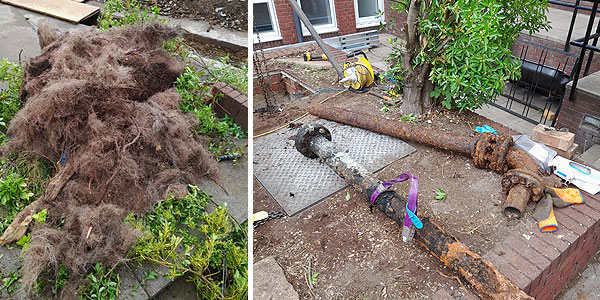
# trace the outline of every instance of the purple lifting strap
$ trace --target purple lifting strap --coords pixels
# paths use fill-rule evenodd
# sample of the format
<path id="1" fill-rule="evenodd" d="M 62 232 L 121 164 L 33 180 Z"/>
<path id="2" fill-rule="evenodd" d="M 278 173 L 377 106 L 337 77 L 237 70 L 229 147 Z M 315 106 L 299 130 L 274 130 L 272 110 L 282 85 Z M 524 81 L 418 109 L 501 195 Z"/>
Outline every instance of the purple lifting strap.
<path id="1" fill-rule="evenodd" d="M 409 172 L 403 174 L 390 181 L 386 181 L 381 183 L 374 192 L 371 196 L 370 201 L 371 205 L 375 205 L 375 201 L 378 196 L 384 191 L 390 188 L 393 184 L 405 181 L 405 180 L 410 179 L 410 188 L 407 206 L 408 206 L 408 209 L 416 214 L 418 195 L 418 177 L 414 176 Z M 406 214 L 405 217 L 404 225 L 409 227 L 413 224 L 408 214 Z"/>

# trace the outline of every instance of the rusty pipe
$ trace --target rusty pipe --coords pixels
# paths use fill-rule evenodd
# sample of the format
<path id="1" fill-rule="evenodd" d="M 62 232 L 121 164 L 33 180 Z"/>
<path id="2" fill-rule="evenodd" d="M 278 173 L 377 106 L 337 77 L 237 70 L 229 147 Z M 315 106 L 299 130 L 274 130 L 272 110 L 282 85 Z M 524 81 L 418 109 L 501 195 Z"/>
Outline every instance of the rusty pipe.
<path id="1" fill-rule="evenodd" d="M 482 299 L 532 299 L 504 276 L 489 262 L 463 244 L 425 216 L 419 215 L 424 227 L 415 233 L 415 240 L 443 263 L 452 269 L 473 286 Z M 309 158 L 319 158 L 339 175 L 360 191 L 368 201 L 375 190 L 381 183 L 374 174 L 370 173 L 362 166 L 347 156 L 345 152 L 339 150 L 333 142 L 329 130 L 319 124 L 309 124 L 300 128 L 295 137 L 295 146 L 298 151 Z M 405 210 L 406 200 L 393 191 L 388 190 L 381 193 L 375 200 L 375 206 L 387 216 L 395 221 L 399 226 L 403 225 Z"/>
<path id="2" fill-rule="evenodd" d="M 517 169 L 521 171 L 512 174 L 513 180 L 503 180 L 503 190 L 509 193 L 513 186 L 521 185 L 525 182 L 531 183 L 532 186 L 542 186 L 543 180 L 537 174 L 537 163 L 525 152 L 513 146 L 511 136 L 496 136 L 489 133 L 476 135 L 472 137 L 451 135 L 435 130 L 427 129 L 395 120 L 391 120 L 359 112 L 353 112 L 342 108 L 328 107 L 321 105 L 314 105 L 309 108 L 309 113 L 316 116 L 329 120 L 396 137 L 406 140 L 424 144 L 440 149 L 453 151 L 472 157 L 475 167 L 482 168 L 487 168 L 504 175 L 508 170 Z M 543 193 L 543 188 L 533 190 L 529 193 L 523 193 L 520 189 L 513 192 L 509 203 L 505 203 L 508 215 L 519 218 L 524 210 L 517 214 L 512 208 L 520 208 L 525 206 L 529 200 L 538 201 Z M 515 178 L 524 175 L 525 179 Z M 530 184 L 525 186 L 530 189 Z"/>
<path id="3" fill-rule="evenodd" d="M 503 213 L 506 217 L 513 218 L 520 218 L 525 211 L 528 200 L 531 196 L 531 190 L 523 185 L 516 185 L 509 190 L 505 203 L 504 201 L 502 208 Z"/>
<path id="4" fill-rule="evenodd" d="M 353 126 L 415 142 L 428 145 L 436 148 L 458 152 L 467 155 L 471 155 L 475 148 L 477 137 L 455 136 L 432 130 L 425 130 L 421 127 L 402 122 L 390 120 L 383 118 L 359 112 L 353 112 L 341 108 L 329 107 L 322 105 L 314 105 L 309 108 L 309 113 L 316 116 L 333 121 Z"/>

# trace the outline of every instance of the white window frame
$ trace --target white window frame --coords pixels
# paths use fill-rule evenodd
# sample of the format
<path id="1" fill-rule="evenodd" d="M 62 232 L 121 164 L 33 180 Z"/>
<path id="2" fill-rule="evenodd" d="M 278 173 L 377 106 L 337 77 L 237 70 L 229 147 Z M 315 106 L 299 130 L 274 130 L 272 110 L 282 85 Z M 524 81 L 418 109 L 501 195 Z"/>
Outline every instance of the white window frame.
<path id="1" fill-rule="evenodd" d="M 356 25 L 356 28 L 364 28 L 368 27 L 379 26 L 381 21 L 381 23 L 385 24 L 385 14 L 383 14 L 379 17 L 375 16 L 370 17 L 366 17 L 360 18 L 359 16 L 358 1 L 360 0 L 354 0 L 354 5 Z M 378 2 L 378 9 L 382 12 L 384 12 L 384 0 L 377 0 Z"/>
<path id="2" fill-rule="evenodd" d="M 273 28 L 273 32 L 264 32 L 260 33 L 260 42 L 267 42 L 274 41 L 282 39 L 278 22 L 277 15 L 274 4 L 274 0 L 253 0 L 252 3 L 253 4 L 267 3 L 268 11 L 269 9 L 269 14 Z M 253 32 L 253 43 L 258 43 L 258 34 Z"/>
<path id="3" fill-rule="evenodd" d="M 321 25 L 316 26 L 312 25 L 318 34 L 323 34 L 328 33 L 340 31 L 339 30 L 338 26 L 337 28 L 337 23 L 335 7 L 334 0 L 328 0 L 329 3 L 332 22 L 331 24 Z M 309 36 L 311 35 L 307 28 L 302 23 L 301 28 L 302 26 L 302 32 L 303 36 Z M 301 3 L 299 0 L 297 1 L 300 7 L 301 7 Z"/>

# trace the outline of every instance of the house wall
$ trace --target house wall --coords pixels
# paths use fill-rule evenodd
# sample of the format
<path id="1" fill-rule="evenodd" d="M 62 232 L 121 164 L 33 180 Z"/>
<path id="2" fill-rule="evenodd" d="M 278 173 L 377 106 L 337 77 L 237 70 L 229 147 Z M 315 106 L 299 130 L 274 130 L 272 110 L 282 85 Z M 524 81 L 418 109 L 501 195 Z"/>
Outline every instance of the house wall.
<path id="1" fill-rule="evenodd" d="M 256 43 L 253 45 L 255 50 L 262 48 L 263 49 L 298 43 L 298 37 L 296 31 L 296 26 L 294 20 L 292 7 L 287 0 L 274 0 L 274 3 L 282 39 L 275 41 Z M 354 0 L 329 0 L 334 2 L 335 12 L 338 30 L 337 32 L 322 34 L 318 34 L 322 38 L 327 38 L 360 32 L 369 30 L 378 29 L 378 26 L 363 28 L 356 28 L 356 23 L 354 7 Z M 309 35 L 303 37 L 303 41 L 311 41 L 314 39 Z M 389 7 L 389 0 L 385 0 L 386 6 L 384 7 Z"/>

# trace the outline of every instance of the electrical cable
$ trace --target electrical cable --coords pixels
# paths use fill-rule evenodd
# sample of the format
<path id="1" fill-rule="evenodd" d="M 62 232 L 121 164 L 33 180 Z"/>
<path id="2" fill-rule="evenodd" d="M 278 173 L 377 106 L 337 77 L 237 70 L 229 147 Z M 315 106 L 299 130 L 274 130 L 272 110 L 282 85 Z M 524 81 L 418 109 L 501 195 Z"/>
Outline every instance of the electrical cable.
<path id="1" fill-rule="evenodd" d="M 253 139 L 256 138 L 270 134 L 284 128 L 297 121 L 305 117 L 310 113 L 306 112 L 304 114 L 297 118 L 291 121 L 286 124 L 279 127 L 275 129 L 268 131 L 264 133 L 253 136 Z M 333 95 L 327 97 L 323 100 L 318 103 L 321 104 L 330 99 L 341 94 L 347 90 L 345 89 Z"/>

